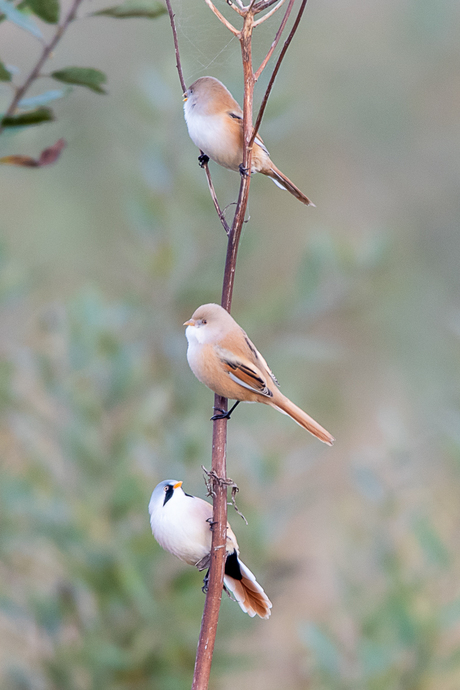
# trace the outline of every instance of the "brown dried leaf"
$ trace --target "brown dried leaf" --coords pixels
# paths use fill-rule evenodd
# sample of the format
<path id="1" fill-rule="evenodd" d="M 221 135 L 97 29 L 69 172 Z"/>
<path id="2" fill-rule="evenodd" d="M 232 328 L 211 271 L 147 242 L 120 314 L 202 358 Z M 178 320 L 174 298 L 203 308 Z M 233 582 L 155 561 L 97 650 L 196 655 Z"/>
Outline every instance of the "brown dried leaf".
<path id="1" fill-rule="evenodd" d="M 66 145 L 66 141 L 61 138 L 56 143 L 42 151 L 38 159 L 23 155 L 12 155 L 0 158 L 0 164 L 14 165 L 26 167 L 43 167 L 55 163 L 58 159 L 63 149 Z"/>

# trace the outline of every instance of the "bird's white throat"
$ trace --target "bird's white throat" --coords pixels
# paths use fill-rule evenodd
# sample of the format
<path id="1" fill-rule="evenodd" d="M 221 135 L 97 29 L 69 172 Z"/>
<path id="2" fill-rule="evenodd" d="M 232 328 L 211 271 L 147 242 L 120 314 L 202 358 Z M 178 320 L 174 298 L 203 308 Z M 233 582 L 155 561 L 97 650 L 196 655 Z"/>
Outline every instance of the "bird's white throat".
<path id="1" fill-rule="evenodd" d="M 186 329 L 185 334 L 190 347 L 194 348 L 193 347 L 197 345 L 203 345 L 213 340 L 213 335 L 210 329 L 204 326 L 188 326 Z"/>

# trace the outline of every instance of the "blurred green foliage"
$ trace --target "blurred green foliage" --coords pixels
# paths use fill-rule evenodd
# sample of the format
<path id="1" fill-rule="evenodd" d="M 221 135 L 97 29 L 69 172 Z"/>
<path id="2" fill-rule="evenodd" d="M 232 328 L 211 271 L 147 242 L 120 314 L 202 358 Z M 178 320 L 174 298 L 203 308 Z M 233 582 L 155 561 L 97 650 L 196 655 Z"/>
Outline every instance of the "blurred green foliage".
<path id="1" fill-rule="evenodd" d="M 457 93 L 460 70 L 458 2 L 445 0 L 435 5 L 406 0 L 398 2 L 310 4 L 275 86 L 261 133 L 275 161 L 318 205 L 307 210 L 264 178 L 252 178 L 249 214 L 238 261 L 233 313 L 269 361 L 285 392 L 334 433 L 338 441 L 332 451 L 315 442 L 288 419 L 262 406 L 240 406 L 230 423 L 228 474 L 240 485 L 239 505 L 250 527 L 229 511 L 245 560 L 275 603 L 270 621 L 251 620 L 224 597 L 211 688 L 250 690 L 456 690 L 460 687 L 459 520 L 460 429 L 459 358 L 460 317 L 458 164 L 460 151 Z M 151 489 L 164 478 L 183 479 L 189 493 L 206 495 L 199 465 L 210 465 L 212 396 L 189 372 L 182 324 L 200 303 L 219 300 L 226 244 L 184 124 L 170 33 L 164 17 L 155 22 L 115 22 L 101 18 L 74 24 L 52 60 L 55 72 L 78 63 L 84 44 L 87 61 L 108 73 L 109 95 L 98 100 L 84 88 L 56 101 L 57 123 L 3 134 L 0 155 L 41 151 L 60 135 L 70 142 L 56 165 L 39 171 L 2 167 L 0 281 L 0 685 L 8 690 L 189 688 L 203 602 L 200 575 L 161 550 L 150 533 L 147 505 Z M 175 8 L 187 83 L 208 72 L 222 79 L 240 101 L 242 92 L 239 49 L 202 4 L 176 3 Z M 30 35 L 1 23 L 4 69 L 28 70 Z M 239 176 L 211 166 L 222 207 L 235 201 Z M 274 23 L 268 22 L 258 30 L 254 51 L 256 61 L 272 39 Z M 28 107 L 45 106 L 57 93 L 41 83 Z M 0 112 L 11 97 L 9 83 L 1 83 Z M 103 0 L 90 9 L 105 10 Z"/>
<path id="2" fill-rule="evenodd" d="M 0 507 L 2 560 L 6 582 L 13 580 L 13 587 L 2 586 L 2 610 L 18 627 L 35 629 L 44 653 L 44 659 L 29 679 L 15 667 L 7 669 L 3 687 L 96 688 L 173 688 L 188 687 L 196 642 L 192 628 L 183 623 L 199 619 L 201 601 L 197 578 L 184 576 L 181 571 L 166 578 L 161 574 L 162 556 L 156 553 L 145 510 L 155 480 L 136 458 L 147 435 L 131 419 L 140 410 L 132 405 L 134 396 L 145 393 L 144 378 L 149 366 L 129 332 L 137 313 L 126 305 L 106 303 L 97 292 L 89 290 L 70 302 L 66 309 L 50 308 L 41 321 L 42 341 L 34 351 L 22 353 L 22 375 L 28 379 L 27 390 L 12 391 L 13 366 L 2 365 L 2 396 L 9 426 L 20 445 L 20 465 L 2 472 Z"/>
<path id="3" fill-rule="evenodd" d="M 384 513 L 388 519 L 389 505 L 382 508 L 382 521 L 380 525 L 372 524 L 372 542 L 370 556 L 375 562 L 377 586 L 369 591 L 365 589 L 356 573 L 349 572 L 343 576 L 343 602 L 353 631 L 345 639 L 339 631 L 309 622 L 301 625 L 299 634 L 306 648 L 313 667 L 311 674 L 313 687 L 323 690 L 331 688 L 339 690 L 384 690 L 391 688 L 396 690 L 417 689 L 429 687 L 455 687 L 460 669 L 460 656 L 454 640 L 460 623 L 460 598 L 446 602 L 438 586 L 452 567 L 452 558 L 427 516 L 419 520 L 404 535 L 404 547 L 389 539 L 384 520 Z M 421 560 L 416 568 L 408 555 L 414 549 L 421 548 Z M 349 546 L 354 549 L 353 558 L 357 556 L 355 542 Z"/>

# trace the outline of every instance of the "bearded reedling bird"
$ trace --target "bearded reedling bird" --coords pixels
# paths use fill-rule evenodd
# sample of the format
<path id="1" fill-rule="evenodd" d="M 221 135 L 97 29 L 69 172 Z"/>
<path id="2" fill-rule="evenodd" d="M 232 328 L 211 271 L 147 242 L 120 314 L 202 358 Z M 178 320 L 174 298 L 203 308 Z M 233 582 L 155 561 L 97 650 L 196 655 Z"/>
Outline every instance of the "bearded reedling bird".
<path id="1" fill-rule="evenodd" d="M 190 137 L 195 144 L 205 155 L 224 167 L 234 171 L 242 172 L 243 148 L 243 111 L 225 86 L 214 77 L 204 76 L 195 81 L 184 94 L 184 113 Z M 314 205 L 272 162 L 268 151 L 259 135 L 255 139 L 252 152 L 251 173 L 259 172 L 271 178 L 277 186 L 288 191 L 306 205 Z"/>
<path id="2" fill-rule="evenodd" d="M 220 396 L 237 401 L 229 412 L 216 415 L 211 419 L 228 418 L 239 402 L 259 402 L 267 404 L 292 418 L 297 423 L 326 444 L 333 445 L 334 439 L 331 434 L 278 390 L 279 384 L 264 359 L 242 329 L 225 309 L 218 305 L 213 303 L 200 306 L 185 324 L 188 343 L 187 358 L 191 369 L 199 380 Z"/>
<path id="3" fill-rule="evenodd" d="M 158 484 L 152 494 L 149 505 L 150 521 L 154 537 L 163 548 L 190 565 L 195 565 L 200 571 L 209 567 L 212 535 L 211 528 L 213 513 L 212 505 L 200 498 L 184 493 L 181 481 L 165 480 Z M 256 615 L 267 620 L 271 612 L 272 604 L 252 573 L 239 558 L 239 550 L 236 538 L 229 524 L 227 522 L 227 543 L 226 548 L 227 556 L 225 565 L 224 588 L 233 594 L 241 609 L 252 617 Z"/>

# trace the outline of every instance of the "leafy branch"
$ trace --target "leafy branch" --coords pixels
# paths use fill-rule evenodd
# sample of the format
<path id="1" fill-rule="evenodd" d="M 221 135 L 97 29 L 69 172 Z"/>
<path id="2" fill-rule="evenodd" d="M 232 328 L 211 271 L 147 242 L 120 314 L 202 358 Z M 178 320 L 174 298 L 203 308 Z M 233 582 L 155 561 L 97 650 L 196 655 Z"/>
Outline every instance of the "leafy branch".
<path id="1" fill-rule="evenodd" d="M 74 0 L 63 20 L 59 22 L 60 9 L 58 0 L 25 0 L 17 7 L 9 0 L 0 0 L 0 20 L 6 18 L 29 33 L 43 44 L 42 50 L 35 64 L 21 85 L 14 84 L 12 71 L 0 60 L 0 81 L 8 84 L 13 89 L 13 97 L 5 113 L 0 116 L 0 136 L 5 128 L 21 128 L 25 126 L 37 125 L 54 120 L 54 114 L 47 104 L 51 101 L 63 97 L 67 90 L 49 91 L 33 98 L 23 99 L 31 87 L 40 77 L 48 77 L 65 84 L 86 87 L 96 93 L 105 94 L 106 75 L 98 69 L 72 66 L 46 74 L 41 71 L 72 22 L 77 19 L 77 11 L 84 0 Z M 88 16 L 106 16 L 121 19 L 143 17 L 153 19 L 166 12 L 164 6 L 157 0 L 125 0 L 121 5 L 110 7 L 93 13 Z M 42 152 L 38 159 L 20 155 L 8 156 L 0 159 L 0 163 L 37 167 L 52 163 L 57 159 L 65 143 L 60 141 Z M 56 30 L 48 43 L 44 42 L 42 35 L 35 23 L 24 11 L 31 10 L 41 20 L 51 24 L 57 24 Z"/>
<path id="2" fill-rule="evenodd" d="M 37 62 L 21 86 L 15 89 L 15 94 L 4 116 L 0 122 L 0 135 L 6 125 L 8 127 L 8 119 L 13 122 L 16 111 L 21 100 L 30 87 L 37 79 L 40 75 L 43 66 L 59 42 L 70 24 L 75 18 L 77 10 L 83 0 L 73 0 L 72 4 L 68 13 L 63 21 L 58 27 L 50 42 L 43 47 L 43 50 Z M 6 118 L 7 124 L 4 123 Z"/>

